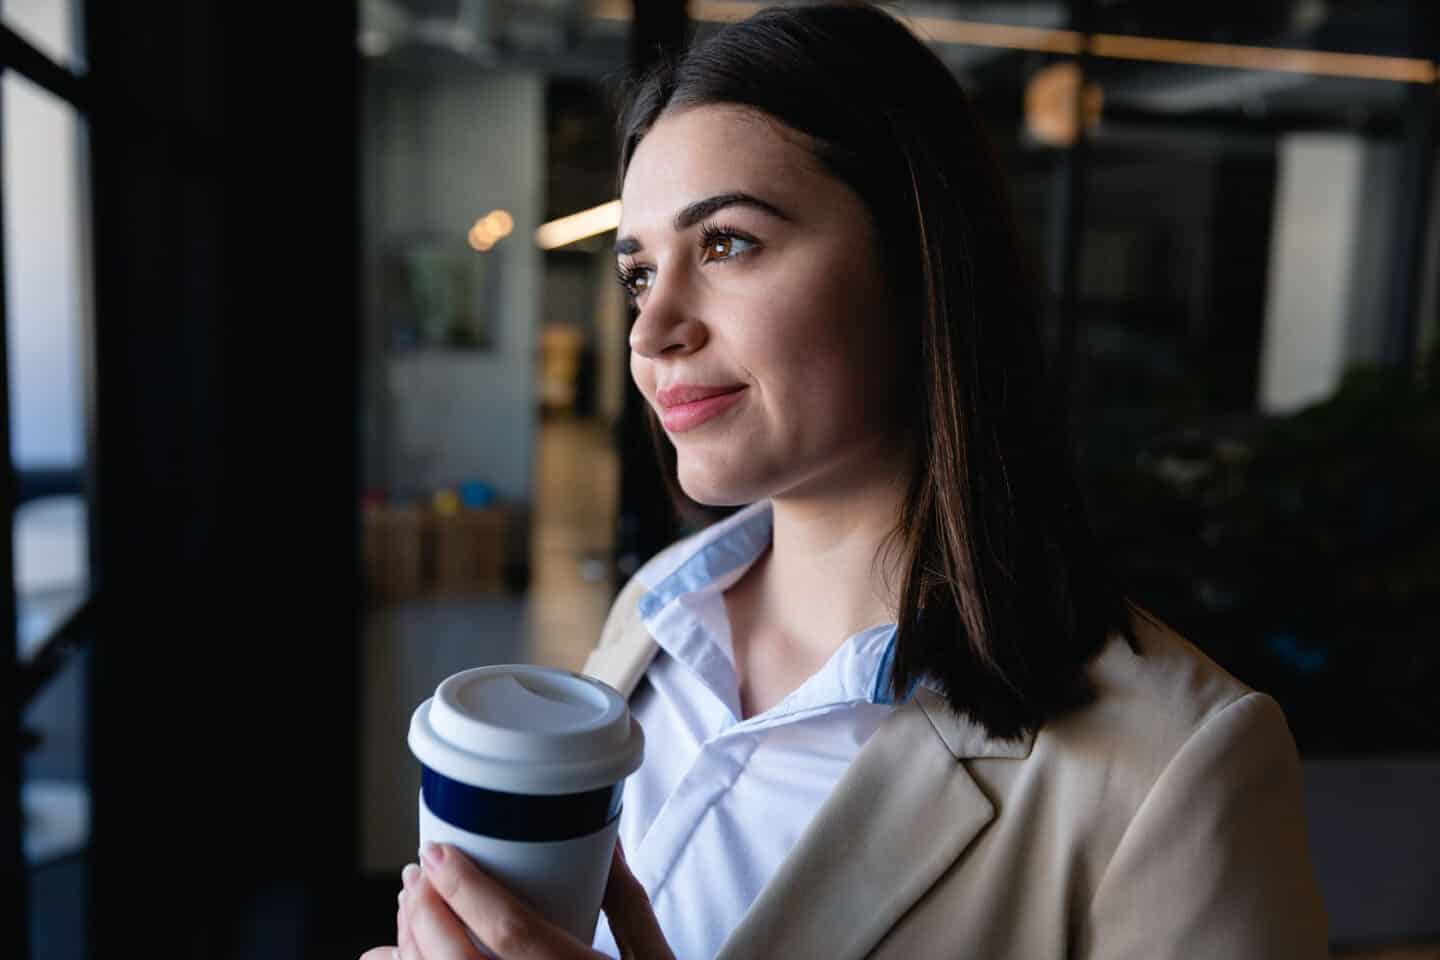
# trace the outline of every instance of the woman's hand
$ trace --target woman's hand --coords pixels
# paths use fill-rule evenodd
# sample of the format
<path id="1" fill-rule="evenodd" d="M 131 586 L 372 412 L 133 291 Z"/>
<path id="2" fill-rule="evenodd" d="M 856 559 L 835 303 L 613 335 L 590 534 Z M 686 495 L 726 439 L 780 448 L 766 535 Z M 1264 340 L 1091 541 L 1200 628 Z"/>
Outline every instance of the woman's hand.
<path id="1" fill-rule="evenodd" d="M 360 960 L 477 960 L 482 956 L 466 933 L 467 926 L 500 960 L 592 960 L 603 956 L 545 919 L 477 866 L 457 848 L 450 845 L 430 845 L 422 852 L 423 870 L 412 864 L 405 868 L 397 920 L 398 947 L 379 947 L 366 952 Z M 602 905 L 623 958 L 638 960 L 672 960 L 673 956 L 656 921 L 644 888 L 630 872 L 617 842 Z"/>

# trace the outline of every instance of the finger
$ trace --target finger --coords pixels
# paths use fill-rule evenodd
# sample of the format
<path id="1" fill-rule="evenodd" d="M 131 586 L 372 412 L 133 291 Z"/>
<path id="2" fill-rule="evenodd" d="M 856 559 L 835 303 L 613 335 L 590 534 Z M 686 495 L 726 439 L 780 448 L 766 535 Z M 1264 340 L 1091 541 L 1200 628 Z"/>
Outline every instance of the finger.
<path id="1" fill-rule="evenodd" d="M 618 841 L 613 855 L 602 906 L 621 956 L 655 958 L 673 957 L 654 912 L 648 894 L 629 869 Z"/>
<path id="2" fill-rule="evenodd" d="M 415 942 L 410 927 L 410 913 L 403 904 L 397 912 L 397 950 L 398 960 L 424 960 Z"/>
<path id="3" fill-rule="evenodd" d="M 569 957 L 588 958 L 594 953 L 565 931 L 546 920 L 492 877 L 481 870 L 463 852 L 448 844 L 428 845 L 422 853 L 423 872 L 430 885 L 488 948 L 504 960 L 558 960 Z"/>
<path id="4" fill-rule="evenodd" d="M 382 946 L 370 949 L 363 954 L 358 960 L 394 960 L 396 953 L 396 947 L 390 946 Z"/>
<path id="5" fill-rule="evenodd" d="M 402 872 L 402 889 L 398 895 L 397 924 L 397 948 L 398 960 L 424 960 L 417 947 L 410 929 L 410 912 L 407 908 L 410 892 L 420 874 L 419 868 L 414 863 L 406 866 Z"/>
<path id="6" fill-rule="evenodd" d="M 407 892 L 406 911 L 409 931 L 417 957 L 426 960 L 481 960 L 481 954 L 474 946 L 464 925 L 426 879 L 422 877 Z"/>

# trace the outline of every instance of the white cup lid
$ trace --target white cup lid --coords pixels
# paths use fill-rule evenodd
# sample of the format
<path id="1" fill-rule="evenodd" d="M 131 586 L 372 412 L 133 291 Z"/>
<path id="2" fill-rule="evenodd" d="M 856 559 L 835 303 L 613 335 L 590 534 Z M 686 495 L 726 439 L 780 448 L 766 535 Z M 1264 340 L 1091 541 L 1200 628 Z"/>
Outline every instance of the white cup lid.
<path id="1" fill-rule="evenodd" d="M 413 712 L 407 741 L 413 753 L 426 766 L 447 777 L 473 786 L 513 793 L 551 795 L 575 793 L 611 786 L 639 768 L 643 755 L 643 733 L 620 693 L 602 682 L 574 672 L 534 666 L 513 664 L 474 668 L 450 676 Z"/>

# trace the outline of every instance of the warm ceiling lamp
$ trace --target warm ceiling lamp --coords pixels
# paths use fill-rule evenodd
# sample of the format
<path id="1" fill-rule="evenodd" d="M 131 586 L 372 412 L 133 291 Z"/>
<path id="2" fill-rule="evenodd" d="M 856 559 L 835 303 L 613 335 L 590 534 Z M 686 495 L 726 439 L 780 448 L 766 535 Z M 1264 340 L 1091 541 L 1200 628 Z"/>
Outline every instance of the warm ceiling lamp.
<path id="1" fill-rule="evenodd" d="M 1103 107 L 1103 91 L 1096 82 L 1085 83 L 1081 93 L 1082 71 L 1075 62 L 1061 62 L 1043 68 L 1034 74 L 1027 85 L 1024 98 L 1026 130 L 1035 140 L 1049 145 L 1065 146 L 1075 142 L 1079 132 L 1076 98 L 1080 97 L 1078 114 L 1083 117 L 1086 131 L 1093 130 L 1098 123 Z"/>
<path id="2" fill-rule="evenodd" d="M 618 228 L 622 206 L 618 199 L 583 211 L 542 224 L 535 231 L 535 242 L 544 250 L 554 249 Z"/>
<path id="3" fill-rule="evenodd" d="M 472 249 L 482 252 L 491 250 L 497 241 L 512 232 L 514 224 L 513 216 L 504 210 L 494 210 L 477 220 L 468 231 L 467 240 Z"/>
<path id="4" fill-rule="evenodd" d="M 503 238 L 512 232 L 514 224 L 513 216 L 504 210 L 494 210 L 488 214 L 482 220 L 488 230 L 498 238 Z"/>
<path id="5" fill-rule="evenodd" d="M 1349 77 L 1407 83 L 1432 84 L 1440 77 L 1440 70 L 1434 62 L 1421 58 L 1374 55 L 1222 43 L 1199 42 L 1113 34 L 1098 34 L 1088 37 L 1088 51 L 1094 57 L 1239 69 L 1286 72 L 1320 76 Z M 1078 55 L 1087 49 L 1087 36 L 1077 31 L 928 16 L 898 16 L 919 35 L 929 42 Z M 764 4 L 735 0 L 696 0 L 691 6 L 693 20 L 721 23 L 744 19 L 762 8 Z M 594 0 L 592 18 L 623 21 L 631 19 L 631 4 L 623 0 Z"/>

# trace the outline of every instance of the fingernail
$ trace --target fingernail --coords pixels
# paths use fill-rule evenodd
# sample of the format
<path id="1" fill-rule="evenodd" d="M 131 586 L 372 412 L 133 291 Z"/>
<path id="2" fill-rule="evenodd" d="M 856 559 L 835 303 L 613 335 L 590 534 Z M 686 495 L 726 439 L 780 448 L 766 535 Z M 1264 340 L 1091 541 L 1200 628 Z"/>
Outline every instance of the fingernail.
<path id="1" fill-rule="evenodd" d="M 437 869 L 444 863 L 444 847 L 433 843 L 426 843 L 421 851 L 421 856 L 426 865 L 433 869 Z"/>
<path id="2" fill-rule="evenodd" d="M 402 871 L 402 881 L 404 888 L 408 890 L 414 883 L 420 872 L 420 868 L 416 865 L 412 863 L 407 865 Z"/>

